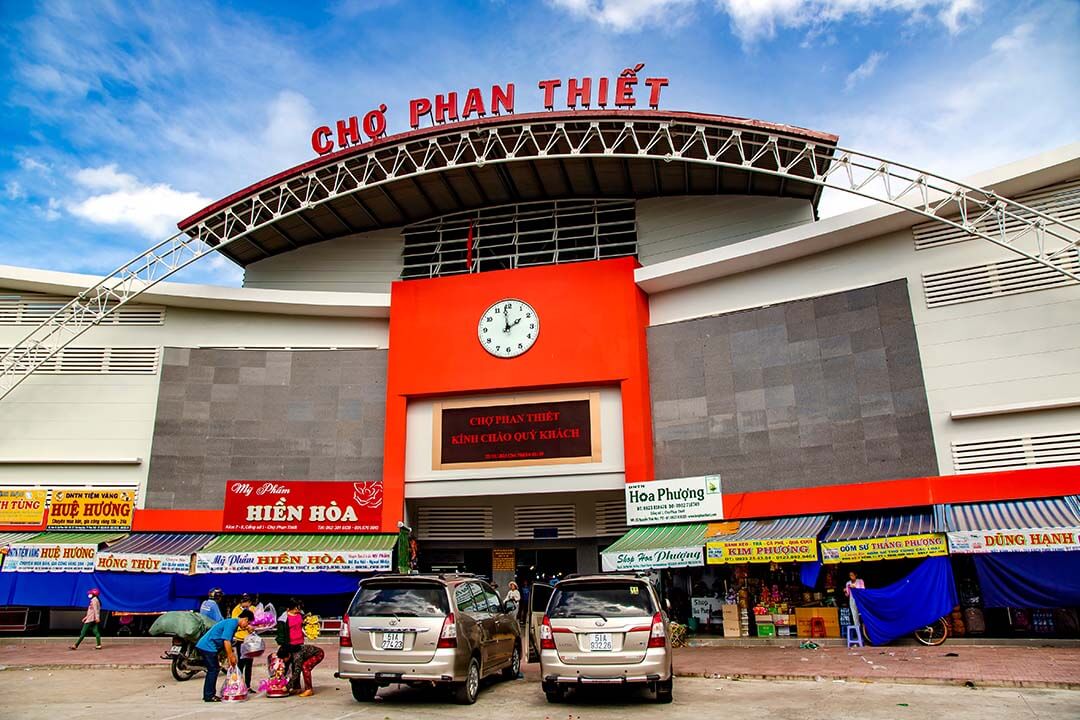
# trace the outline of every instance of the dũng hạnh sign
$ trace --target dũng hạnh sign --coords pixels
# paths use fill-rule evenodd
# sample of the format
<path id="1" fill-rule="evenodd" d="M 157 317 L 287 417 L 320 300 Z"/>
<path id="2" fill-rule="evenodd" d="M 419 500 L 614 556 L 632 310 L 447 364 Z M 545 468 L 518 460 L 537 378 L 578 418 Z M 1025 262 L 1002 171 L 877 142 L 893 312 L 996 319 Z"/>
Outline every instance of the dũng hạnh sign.
<path id="1" fill-rule="evenodd" d="M 951 553 L 975 554 L 1006 552 L 1058 551 L 1080 550 L 1080 528 L 1059 528 L 1034 528 L 976 531 L 956 531 L 948 533 L 949 548 Z"/>
<path id="2" fill-rule="evenodd" d="M 308 481 L 229 481 L 226 486 L 223 531 L 230 532 L 272 533 L 359 533 L 380 531 L 382 522 L 383 487 L 380 481 L 349 482 Z"/>
<path id="3" fill-rule="evenodd" d="M 81 489 L 79 490 L 54 490 L 48 516 L 48 529 L 55 530 L 127 530 L 131 527 L 134 508 L 135 492 L 131 490 L 109 489 Z"/>
<path id="4" fill-rule="evenodd" d="M 572 396 L 559 394 L 548 399 L 533 396 L 520 402 L 493 401 L 485 402 L 477 401 L 435 403 L 433 429 L 433 466 L 434 470 L 508 465 L 556 464 L 601 461 L 599 437 L 599 393 L 578 393 Z"/>
<path id="5" fill-rule="evenodd" d="M 47 495 L 47 491 L 42 489 L 26 488 L 8 488 L 0 490 L 0 526 L 15 526 L 39 528 L 44 524 Z"/>
<path id="6" fill-rule="evenodd" d="M 782 538 L 780 539 L 760 539 L 729 541 L 707 541 L 706 546 L 707 564 L 727 564 L 781 562 L 803 562 L 818 561 L 818 547 L 816 538 Z"/>
<path id="7" fill-rule="evenodd" d="M 920 534 L 894 537 L 839 541 L 821 543 L 822 562 L 828 564 L 889 559 L 912 558 L 943 556 L 948 554 L 946 535 L 939 533 Z"/>

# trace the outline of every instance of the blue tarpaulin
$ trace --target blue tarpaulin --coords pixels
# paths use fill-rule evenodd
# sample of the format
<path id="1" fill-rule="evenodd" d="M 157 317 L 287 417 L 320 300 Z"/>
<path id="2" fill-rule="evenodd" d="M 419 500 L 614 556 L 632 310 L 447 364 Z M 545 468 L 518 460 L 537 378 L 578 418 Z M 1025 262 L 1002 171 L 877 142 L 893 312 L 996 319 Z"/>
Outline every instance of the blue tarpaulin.
<path id="1" fill-rule="evenodd" d="M 983 606 L 988 607 L 1042 608 L 1047 609 L 1080 606 L 1080 551 L 1063 551 L 1059 552 L 1006 552 L 974 555 L 975 566 L 982 594 Z"/>
<path id="2" fill-rule="evenodd" d="M 957 603 L 957 598 L 951 565 L 948 557 L 932 557 L 926 559 L 911 573 L 899 581 L 887 587 L 875 589 L 853 589 L 856 604 L 866 631 L 866 637 L 874 644 L 885 644 L 949 614 Z"/>
<path id="3" fill-rule="evenodd" d="M 238 595 L 242 593 L 273 594 L 305 596 L 354 593 L 363 574 L 328 572 L 265 572 L 261 573 L 204 574 L 190 576 L 178 575 L 175 579 L 175 593 L 176 597 L 205 598 L 211 588 L 220 587 L 226 595 Z"/>
<path id="4" fill-rule="evenodd" d="M 87 603 L 87 591 L 95 587 L 99 589 L 102 609 L 112 611 L 149 612 L 192 609 L 196 606 L 191 599 L 177 597 L 173 591 L 173 575 L 111 572 L 78 573 L 74 572 L 12 572 L 0 574 L 0 604 L 7 605 L 53 607 L 84 607 Z"/>
<path id="5" fill-rule="evenodd" d="M 801 563 L 800 570 L 800 579 L 802 584 L 807 587 L 812 588 L 816 588 L 822 566 L 822 562 L 814 561 Z"/>

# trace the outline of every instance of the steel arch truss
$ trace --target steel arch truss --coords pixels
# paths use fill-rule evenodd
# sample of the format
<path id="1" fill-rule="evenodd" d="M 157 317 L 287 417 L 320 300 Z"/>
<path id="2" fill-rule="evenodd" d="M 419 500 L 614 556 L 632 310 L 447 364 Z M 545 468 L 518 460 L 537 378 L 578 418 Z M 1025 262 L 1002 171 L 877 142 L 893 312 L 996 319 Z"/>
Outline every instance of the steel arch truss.
<path id="1" fill-rule="evenodd" d="M 362 190 L 452 169 L 540 160 L 605 159 L 677 162 L 770 175 L 781 179 L 835 189 L 900 208 L 1000 246 L 1080 282 L 1080 275 L 1061 263 L 1080 243 L 1080 228 L 987 191 L 916 168 L 801 136 L 724 122 L 707 123 L 700 119 L 623 118 L 534 120 L 467 129 L 447 127 L 426 135 L 385 141 L 282 180 L 234 202 L 199 220 L 196 224 L 154 246 L 77 296 L 0 357 L 0 399 L 6 396 L 41 365 L 91 327 L 162 280 L 194 262 L 280 220 Z"/>

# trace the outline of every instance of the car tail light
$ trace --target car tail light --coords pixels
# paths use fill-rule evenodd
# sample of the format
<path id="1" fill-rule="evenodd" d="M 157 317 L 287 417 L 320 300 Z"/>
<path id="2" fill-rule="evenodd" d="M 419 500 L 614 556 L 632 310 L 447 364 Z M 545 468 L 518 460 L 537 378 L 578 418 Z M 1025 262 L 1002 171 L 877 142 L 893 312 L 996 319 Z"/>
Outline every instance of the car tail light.
<path id="1" fill-rule="evenodd" d="M 555 650 L 556 646 L 553 637 L 553 630 L 549 618 L 545 615 L 543 619 L 539 630 L 541 650 Z"/>
<path id="2" fill-rule="evenodd" d="M 339 647 L 352 647 L 351 634 L 349 621 L 349 617 L 347 615 L 342 617 L 342 624 L 339 633 Z"/>
<path id="3" fill-rule="evenodd" d="M 653 617 L 649 640 L 647 647 L 650 648 L 665 647 L 666 641 L 666 630 L 661 613 L 657 612 Z"/>
<path id="4" fill-rule="evenodd" d="M 456 633 L 456 626 L 454 614 L 450 613 L 445 618 L 437 645 L 437 648 L 457 648 Z"/>

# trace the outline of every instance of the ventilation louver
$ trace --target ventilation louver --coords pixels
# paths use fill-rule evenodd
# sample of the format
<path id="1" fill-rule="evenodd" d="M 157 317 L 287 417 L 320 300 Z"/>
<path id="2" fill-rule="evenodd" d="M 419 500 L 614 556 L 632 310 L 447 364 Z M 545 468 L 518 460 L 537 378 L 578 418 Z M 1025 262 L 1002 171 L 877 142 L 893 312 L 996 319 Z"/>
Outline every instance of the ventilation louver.
<path id="1" fill-rule="evenodd" d="M 1023 436 L 993 440 L 952 443 L 953 464 L 957 473 L 986 472 L 1045 466 L 1080 464 L 1080 432 L 1049 435 Z"/>
<path id="2" fill-rule="evenodd" d="M 540 538 L 544 539 L 563 538 L 571 538 L 576 536 L 576 514 L 574 505 L 543 505 L 539 506 L 519 506 L 515 508 L 515 537 L 522 539 Z"/>
<path id="3" fill-rule="evenodd" d="M 159 367 L 160 349 L 155 347 L 76 347 L 68 346 L 50 358 L 34 372 L 41 374 L 157 374 Z M 0 348 L 0 354 L 6 353 L 7 348 Z M 47 353 L 44 349 L 40 349 L 41 356 Z"/>
<path id="4" fill-rule="evenodd" d="M 596 504 L 596 527 L 598 536 L 624 535 L 627 529 L 625 501 L 622 499 L 609 501 L 601 501 Z"/>
<path id="5" fill-rule="evenodd" d="M 493 538 L 493 507 L 487 507 L 419 507 L 417 514 L 417 537 L 421 540 L 484 540 Z"/>
<path id="6" fill-rule="evenodd" d="M 922 275 L 927 308 L 931 308 L 1076 284 L 1076 281 L 1051 268 L 1026 258 L 1022 258 Z M 1080 273 L 1080 251 L 1073 250 L 1056 262 L 1060 267 Z"/>
<path id="7" fill-rule="evenodd" d="M 72 299 L 67 297 L 34 293 L 0 293 L 0 325 L 38 325 L 47 320 L 56 312 L 65 306 Z M 164 323 L 165 308 L 161 306 L 132 304 L 119 307 L 102 319 L 101 325 L 160 325 Z"/>

